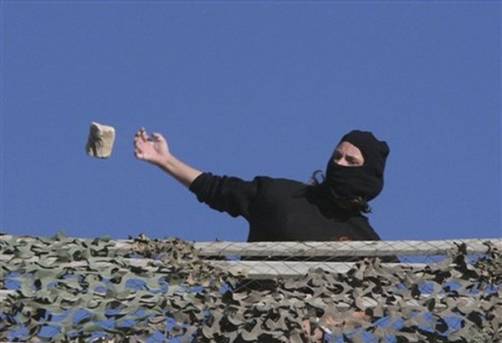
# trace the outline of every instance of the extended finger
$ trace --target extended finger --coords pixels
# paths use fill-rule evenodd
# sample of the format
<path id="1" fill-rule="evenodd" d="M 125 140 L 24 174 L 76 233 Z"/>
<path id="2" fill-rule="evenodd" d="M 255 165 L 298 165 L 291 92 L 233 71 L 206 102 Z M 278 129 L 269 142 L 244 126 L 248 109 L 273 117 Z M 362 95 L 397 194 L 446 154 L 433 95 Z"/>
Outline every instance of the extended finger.
<path id="1" fill-rule="evenodd" d="M 144 157 L 143 152 L 139 149 L 135 149 L 135 157 L 139 158 L 143 158 Z"/>
<path id="2" fill-rule="evenodd" d="M 153 136 L 155 140 L 162 141 L 160 140 L 165 140 L 163 136 L 159 133 L 153 133 L 152 136 Z"/>
<path id="3" fill-rule="evenodd" d="M 139 129 L 135 134 L 135 138 L 142 139 L 140 140 L 146 141 L 147 139 L 145 128 L 144 129 L 143 127 Z"/>

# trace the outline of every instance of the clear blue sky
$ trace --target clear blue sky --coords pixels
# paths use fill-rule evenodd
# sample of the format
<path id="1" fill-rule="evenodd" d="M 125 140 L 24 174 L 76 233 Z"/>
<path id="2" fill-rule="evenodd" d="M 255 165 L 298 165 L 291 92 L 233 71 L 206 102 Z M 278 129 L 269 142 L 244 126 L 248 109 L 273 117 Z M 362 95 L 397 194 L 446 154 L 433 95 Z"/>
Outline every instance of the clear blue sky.
<path id="1" fill-rule="evenodd" d="M 117 239 L 141 233 L 154 237 L 176 236 L 187 240 L 246 240 L 247 222 L 215 211 L 196 201 L 195 196 L 161 171 L 134 158 L 132 144 L 133 133 L 140 127 L 165 134 L 175 156 L 202 170 L 250 179 L 259 174 L 307 181 L 314 170 L 322 169 L 340 137 L 351 128 L 370 130 L 390 145 L 385 190 L 373 203 L 369 221 L 384 239 L 414 239 L 489 238 L 502 236 L 501 203 L 501 2 L 271 2 L 193 2 L 1 1 L 2 86 L 1 95 L 0 232 L 48 236 L 62 230 L 70 236 L 93 237 L 108 234 Z M 114 126 L 118 134 L 112 157 L 104 161 L 88 157 L 84 150 L 91 120 Z"/>

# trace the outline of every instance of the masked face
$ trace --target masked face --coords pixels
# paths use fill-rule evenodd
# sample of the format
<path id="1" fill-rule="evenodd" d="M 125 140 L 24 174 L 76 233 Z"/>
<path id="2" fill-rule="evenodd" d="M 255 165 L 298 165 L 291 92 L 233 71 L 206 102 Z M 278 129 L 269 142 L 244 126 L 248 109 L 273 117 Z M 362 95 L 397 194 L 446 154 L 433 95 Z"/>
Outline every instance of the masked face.
<path id="1" fill-rule="evenodd" d="M 339 144 L 335 150 L 333 154 L 332 159 L 335 163 L 341 166 L 351 167 L 355 167 L 362 166 L 365 161 L 361 151 L 354 145 L 348 142 L 343 141 Z"/>
<path id="2" fill-rule="evenodd" d="M 337 147 L 329 161 L 327 166 L 325 182 L 329 187 L 334 197 L 340 199 L 346 199 L 351 200 L 359 197 L 368 201 L 376 197 L 383 187 L 383 180 L 379 174 L 370 166 L 365 161 L 364 155 L 359 148 L 349 142 L 343 141 Z"/>

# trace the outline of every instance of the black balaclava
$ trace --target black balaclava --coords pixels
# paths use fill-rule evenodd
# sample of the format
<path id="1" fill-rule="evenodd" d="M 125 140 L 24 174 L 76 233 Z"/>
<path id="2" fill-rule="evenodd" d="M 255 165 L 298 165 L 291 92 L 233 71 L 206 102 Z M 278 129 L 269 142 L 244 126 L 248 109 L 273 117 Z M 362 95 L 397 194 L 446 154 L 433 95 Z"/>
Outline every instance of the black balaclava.
<path id="1" fill-rule="evenodd" d="M 367 201 L 371 200 L 377 196 L 381 191 L 383 187 L 383 175 L 386 158 L 389 153 L 389 148 L 386 143 L 377 139 L 371 132 L 354 130 L 342 137 L 339 144 L 344 141 L 348 142 L 359 148 L 364 158 L 364 165 L 356 167 L 340 166 L 333 159 L 333 154 L 327 165 L 325 182 L 334 197 L 338 199 L 346 199 L 351 200 L 360 197 Z"/>

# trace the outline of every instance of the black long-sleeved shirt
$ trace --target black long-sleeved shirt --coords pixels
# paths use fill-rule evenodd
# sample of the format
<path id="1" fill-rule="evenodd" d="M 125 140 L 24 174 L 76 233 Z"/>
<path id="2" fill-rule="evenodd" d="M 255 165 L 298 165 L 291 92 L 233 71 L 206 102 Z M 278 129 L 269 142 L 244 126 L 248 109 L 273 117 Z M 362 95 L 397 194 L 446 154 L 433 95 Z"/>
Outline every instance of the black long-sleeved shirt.
<path id="1" fill-rule="evenodd" d="M 195 193 L 199 201 L 207 204 L 212 208 L 222 212 L 226 212 L 235 217 L 242 216 L 250 223 L 248 242 L 261 241 L 326 241 L 349 240 L 379 240 L 380 238 L 370 225 L 367 218 L 357 211 L 349 211 L 336 206 L 327 195 L 325 189 L 321 186 L 311 186 L 293 180 L 264 177 L 256 177 L 251 181 L 245 181 L 239 178 L 213 175 L 209 173 L 203 173 L 195 179 L 190 186 L 190 190 Z"/>

